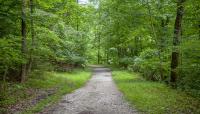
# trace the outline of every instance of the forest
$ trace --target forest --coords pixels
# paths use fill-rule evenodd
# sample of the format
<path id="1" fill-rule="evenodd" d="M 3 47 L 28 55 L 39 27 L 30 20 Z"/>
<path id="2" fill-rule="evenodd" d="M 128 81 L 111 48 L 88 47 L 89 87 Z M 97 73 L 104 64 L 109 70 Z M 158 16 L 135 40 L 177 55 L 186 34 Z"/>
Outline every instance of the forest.
<path id="1" fill-rule="evenodd" d="M 155 114 L 200 114 L 200 0 L 97 0 L 0 0 L 0 114 L 10 114 L 15 113 L 19 114 L 44 113 L 47 109 L 60 101 L 64 95 L 72 93 L 77 89 L 88 85 L 98 73 L 104 75 L 100 72 L 110 72 L 115 83 L 119 91 L 123 94 L 124 98 L 138 113 Z M 101 114 L 130 114 L 115 112 L 109 113 L 105 112 Z M 64 112 L 67 114 L 77 114 L 72 112 Z M 94 114 L 88 112 L 78 114 Z M 45 112 L 52 114 L 56 112 Z M 110 70 L 102 69 L 109 68 Z"/>

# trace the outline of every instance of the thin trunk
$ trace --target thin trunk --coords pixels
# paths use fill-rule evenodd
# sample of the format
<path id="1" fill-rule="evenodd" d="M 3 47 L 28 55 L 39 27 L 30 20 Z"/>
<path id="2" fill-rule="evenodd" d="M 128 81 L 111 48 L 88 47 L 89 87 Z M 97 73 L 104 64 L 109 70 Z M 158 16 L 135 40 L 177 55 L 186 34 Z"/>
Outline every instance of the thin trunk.
<path id="1" fill-rule="evenodd" d="M 77 13 L 77 20 L 76 18 L 77 24 L 76 22 L 77 26 L 76 24 L 77 31 L 79 31 L 79 22 L 78 13 L 78 9 L 76 13 Z M 76 3 L 79 4 L 79 0 L 76 0 Z"/>
<path id="2" fill-rule="evenodd" d="M 101 50 L 100 44 L 101 45 L 101 39 L 100 39 L 100 30 L 101 28 L 99 28 L 99 30 L 97 30 L 97 34 L 98 36 L 97 36 L 98 37 L 98 55 L 97 55 L 98 56 L 98 64 L 100 64 L 100 50 Z M 101 19 L 100 11 L 98 12 L 98 18 Z M 97 28 L 98 29 L 98 28 Z"/>
<path id="3" fill-rule="evenodd" d="M 98 35 L 98 64 L 100 64 L 100 46 L 101 40 L 100 39 L 100 35 Z"/>
<path id="4" fill-rule="evenodd" d="M 107 49 L 106 54 L 106 61 L 108 65 L 109 63 L 109 49 Z"/>
<path id="5" fill-rule="evenodd" d="M 131 46 L 130 51 L 131 49 L 131 57 L 134 57 L 134 50 Z"/>
<path id="6" fill-rule="evenodd" d="M 138 42 L 139 44 L 139 39 L 137 35 L 135 38 L 135 56 L 138 56 L 139 51 L 138 48 L 139 50 Z"/>
<path id="7" fill-rule="evenodd" d="M 157 38 L 156 31 L 155 33 L 155 28 L 153 22 L 151 9 L 150 5 L 148 0 L 147 0 L 147 4 L 148 12 L 150 16 L 150 21 L 152 32 L 153 35 L 155 39 Z"/>
<path id="8" fill-rule="evenodd" d="M 159 49 L 160 47 L 159 52 L 159 58 L 160 64 L 159 68 L 160 72 L 160 77 L 162 81 L 164 78 L 163 74 L 163 70 L 162 61 L 163 63 L 162 59 L 162 55 L 161 55 L 163 51 L 163 45 L 162 47 L 163 39 L 163 35 L 164 37 L 163 31 L 165 26 L 164 19 L 162 19 L 161 22 L 162 31 L 159 32 L 161 32 L 160 39 L 160 44 Z"/>
<path id="9" fill-rule="evenodd" d="M 3 80 L 3 93 L 5 96 L 6 88 L 6 77 L 8 69 L 8 67 L 6 66 L 4 71 Z"/>
<path id="10" fill-rule="evenodd" d="M 179 49 L 181 34 L 181 26 L 183 15 L 184 10 L 183 3 L 186 1 L 184 0 L 178 0 L 177 5 L 177 14 L 175 22 L 174 31 L 173 44 L 173 48 L 171 62 L 171 72 L 170 81 L 172 85 L 172 86 L 176 86 L 177 78 L 178 78 L 178 74 L 179 58 Z"/>
<path id="11" fill-rule="evenodd" d="M 26 6 L 26 0 L 22 0 L 22 13 L 21 24 L 21 28 L 22 40 L 21 49 L 23 58 L 26 59 L 26 51 L 27 53 L 26 46 L 26 16 L 25 12 Z M 22 63 L 21 68 L 21 77 L 20 81 L 23 82 L 25 81 L 26 75 L 26 63 Z"/>
<path id="12" fill-rule="evenodd" d="M 31 26 L 30 24 L 31 28 L 31 35 L 32 41 L 30 53 L 28 66 L 26 67 L 28 67 L 27 70 L 27 74 L 31 72 L 33 60 L 34 60 L 33 56 L 33 52 L 35 45 L 35 40 L 34 25 L 33 15 L 34 11 L 33 0 L 30 0 L 30 22 Z"/>
<path id="13" fill-rule="evenodd" d="M 199 41 L 200 39 L 200 20 L 199 22 L 198 28 L 199 30 Z"/>
<path id="14" fill-rule="evenodd" d="M 104 48 L 104 57 L 106 57 L 102 60 L 104 60 L 104 64 L 108 63 L 107 62 L 107 50 L 108 49 Z"/>

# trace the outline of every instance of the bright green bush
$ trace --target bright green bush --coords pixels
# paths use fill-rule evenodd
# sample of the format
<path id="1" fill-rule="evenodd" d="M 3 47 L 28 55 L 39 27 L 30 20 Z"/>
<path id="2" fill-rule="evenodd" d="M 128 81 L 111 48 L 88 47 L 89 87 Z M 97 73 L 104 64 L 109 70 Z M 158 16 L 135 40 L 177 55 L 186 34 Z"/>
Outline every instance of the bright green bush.
<path id="1" fill-rule="evenodd" d="M 169 75 L 169 61 L 163 60 L 161 61 L 163 62 L 160 62 L 159 55 L 159 51 L 155 49 L 147 49 L 141 52 L 139 57 L 135 57 L 134 62 L 134 64 L 130 65 L 129 64 L 129 69 L 134 71 L 141 72 L 145 78 L 150 80 L 157 81 L 161 81 L 166 79 Z M 162 75 L 161 77 L 161 73 L 162 71 Z"/>
<path id="2" fill-rule="evenodd" d="M 86 59 L 83 57 L 74 55 L 74 56 L 71 57 L 70 62 L 75 66 L 80 67 L 84 67 L 86 63 Z"/>
<path id="3" fill-rule="evenodd" d="M 19 66 L 20 66 L 20 64 L 25 62 L 26 60 L 22 57 L 20 49 L 20 47 L 17 42 L 18 42 L 19 38 L 19 37 L 11 35 L 8 36 L 4 38 L 0 39 L 0 56 L 1 54 L 0 61 L 0 74 L 3 74 L 1 75 L 0 75 L 0 79 L 4 78 L 2 77 L 5 72 L 7 72 L 7 74 L 8 74 L 10 70 L 15 71 L 16 74 L 19 72 L 17 71 Z"/>
<path id="4" fill-rule="evenodd" d="M 121 58 L 119 61 L 119 62 L 122 67 L 127 68 L 129 64 L 130 65 L 133 64 L 134 59 L 130 57 L 123 57 L 125 58 Z"/>

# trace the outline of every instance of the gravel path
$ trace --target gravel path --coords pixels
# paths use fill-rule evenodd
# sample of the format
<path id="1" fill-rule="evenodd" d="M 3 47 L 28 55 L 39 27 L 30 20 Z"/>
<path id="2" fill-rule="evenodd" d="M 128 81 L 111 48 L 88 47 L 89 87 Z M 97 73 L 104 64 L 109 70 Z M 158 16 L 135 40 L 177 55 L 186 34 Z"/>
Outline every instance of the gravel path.
<path id="1" fill-rule="evenodd" d="M 94 68 L 92 77 L 89 81 L 85 87 L 79 89 L 74 92 L 63 97 L 62 101 L 56 106 L 53 108 L 49 109 L 46 113 L 51 114 L 136 114 L 137 112 L 136 110 L 132 109 L 126 101 L 124 101 L 122 94 L 118 91 L 112 79 L 110 70 L 106 68 L 100 68 L 96 67 L 98 68 Z"/>

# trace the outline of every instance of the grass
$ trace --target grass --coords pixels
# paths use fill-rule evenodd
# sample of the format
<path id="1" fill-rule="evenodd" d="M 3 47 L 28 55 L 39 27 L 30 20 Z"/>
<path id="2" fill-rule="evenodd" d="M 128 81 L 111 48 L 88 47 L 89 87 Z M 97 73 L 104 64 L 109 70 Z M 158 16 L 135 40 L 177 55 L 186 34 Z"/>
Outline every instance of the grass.
<path id="1" fill-rule="evenodd" d="M 142 113 L 155 114 L 166 114 L 164 113 L 171 114 L 199 114 L 200 112 L 200 102 L 196 99 L 182 92 L 172 89 L 161 83 L 148 81 L 144 80 L 139 74 L 126 71 L 113 71 L 113 78 L 115 81 L 120 91 L 124 94 L 125 98 L 126 99 L 137 109 Z"/>
<path id="2" fill-rule="evenodd" d="M 43 91 L 51 89 L 56 90 L 56 92 L 52 95 L 48 96 L 44 99 L 40 100 L 37 104 L 31 107 L 30 107 L 22 112 L 20 113 L 29 114 L 39 112 L 46 106 L 50 105 L 56 102 L 65 94 L 69 93 L 78 88 L 79 88 L 85 84 L 89 78 L 90 78 L 91 74 L 89 70 L 74 70 L 74 71 L 70 73 L 64 72 L 66 73 L 56 72 L 45 72 L 44 74 L 38 73 L 34 73 L 29 79 L 26 83 L 22 84 L 9 84 L 3 99 L 1 100 L 0 101 L 0 107 L 4 107 L 2 108 L 0 108 L 0 112 L 4 110 L 11 105 L 15 104 L 22 100 L 27 100 L 32 98 L 35 96 L 35 92 L 29 92 L 35 90 L 39 90 Z"/>

